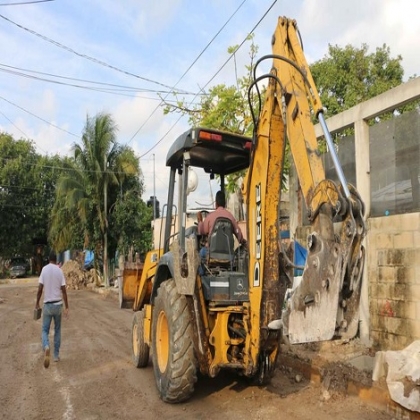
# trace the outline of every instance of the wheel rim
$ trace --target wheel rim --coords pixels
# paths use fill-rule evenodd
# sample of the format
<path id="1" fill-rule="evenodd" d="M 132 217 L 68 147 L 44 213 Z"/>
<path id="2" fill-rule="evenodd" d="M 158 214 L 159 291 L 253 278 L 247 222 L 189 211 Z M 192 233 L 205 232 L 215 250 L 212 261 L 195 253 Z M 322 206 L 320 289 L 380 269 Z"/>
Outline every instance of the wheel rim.
<path id="1" fill-rule="evenodd" d="M 169 335 L 168 324 L 167 319 L 165 314 L 162 310 L 159 314 L 157 322 L 156 341 L 157 359 L 159 368 L 161 372 L 165 371 L 168 363 L 169 347 Z"/>
<path id="2" fill-rule="evenodd" d="M 138 326 L 136 323 L 133 327 L 132 332 L 132 340 L 133 352 L 136 357 L 138 356 Z"/>

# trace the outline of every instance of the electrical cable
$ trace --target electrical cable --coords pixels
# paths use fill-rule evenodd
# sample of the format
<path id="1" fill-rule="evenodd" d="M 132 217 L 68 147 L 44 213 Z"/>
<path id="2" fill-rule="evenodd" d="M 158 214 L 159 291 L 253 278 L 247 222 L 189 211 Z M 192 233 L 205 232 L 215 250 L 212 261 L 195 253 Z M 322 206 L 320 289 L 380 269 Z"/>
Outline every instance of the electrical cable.
<path id="1" fill-rule="evenodd" d="M 225 62 L 213 76 L 202 88 L 203 90 L 207 87 L 229 62 L 237 51 L 239 50 L 248 39 L 248 38 L 255 30 L 260 24 L 266 16 L 271 10 L 274 6 L 277 1 L 278 0 L 274 0 L 273 2 L 267 10 L 260 19 L 248 33 L 247 35 L 242 42 L 238 45 Z"/>
<path id="2" fill-rule="evenodd" d="M 164 99 L 165 101 L 167 97 L 181 81 L 197 61 L 213 42 L 220 33 L 227 25 L 240 9 L 247 0 L 243 0 L 242 2 L 234 12 L 211 40 L 182 75 L 173 87 L 170 87 L 170 90 L 165 97 Z M 78 53 L 70 48 L 66 47 L 63 45 L 23 26 L 22 26 L 0 14 L 0 17 L 13 24 L 43 39 L 80 56 L 86 58 L 103 65 L 110 67 L 109 65 L 91 57 Z M 160 107 L 163 101 L 161 99 L 159 104 L 152 112 L 149 116 L 135 133 L 126 144 L 128 145 L 154 114 Z M 193 99 L 190 103 L 191 105 L 198 95 L 199 97 L 199 93 L 195 93 Z M 185 94 L 190 94 L 189 92 L 180 90 L 180 93 Z M 113 68 L 126 74 L 126 72 L 111 66 Z M 174 126 L 163 136 L 167 136 Z M 160 84 L 165 87 L 169 87 L 169 86 L 164 85 Z M 180 119 L 180 118 L 176 121 L 176 125 Z M 142 78 L 144 80 L 148 81 L 150 80 Z M 141 76 L 133 75 L 140 78 Z M 150 152 L 148 151 L 146 154 Z"/>
<path id="3" fill-rule="evenodd" d="M 205 51 L 247 0 L 244 0 L 198 56 L 183 74 L 174 86 L 171 87 L 117 68 L 94 58 L 80 53 L 55 41 L 17 23 L 0 14 L 0 17 L 22 29 L 31 33 L 57 46 L 84 58 L 113 69 L 149 82 L 158 84 L 164 87 L 169 88 L 171 92 L 179 83 L 198 60 Z M 201 91 L 211 83 L 232 58 L 237 51 L 241 48 L 248 38 L 251 33 L 256 29 L 272 8 L 277 1 L 275 0 L 274 1 L 248 34 L 246 38 L 239 44 L 225 62 L 213 76 L 204 86 Z M 78 136 L 51 123 L 0 96 L 0 98 L 19 108 L 33 116 L 50 125 L 76 137 Z M 158 142 L 156 142 L 153 146 L 140 156 L 140 158 L 144 157 L 166 138 L 166 137 L 178 123 L 182 117 L 181 115 L 167 131 Z M 146 120 L 126 144 L 129 144 L 161 105 L 162 100 L 159 105 L 155 108 Z M 188 105 L 191 105 L 200 93 L 196 93 Z M 187 94 L 191 94 L 188 92 L 180 90 L 180 93 Z M 170 94 L 169 91 L 164 99 Z"/>
<path id="4" fill-rule="evenodd" d="M 66 85 L 74 87 L 78 87 L 95 90 L 100 90 L 97 88 L 91 88 L 87 86 L 83 86 L 66 83 L 44 78 L 29 75 L 23 72 L 32 73 L 51 77 L 59 79 L 68 80 L 92 84 L 110 88 L 103 91 L 107 92 L 117 91 L 130 92 L 159 93 L 176 94 L 179 92 L 173 92 L 166 90 L 157 90 L 135 87 L 121 85 L 109 83 L 93 81 L 91 80 L 75 78 L 57 75 L 51 73 L 47 73 L 34 70 L 26 69 L 12 66 L 0 63 L 0 70 L 11 74 L 34 79 L 37 80 Z M 196 93 L 183 93 L 183 95 L 193 95 Z"/>
<path id="5" fill-rule="evenodd" d="M 232 58 L 235 53 L 241 48 L 248 38 L 255 30 L 271 10 L 274 6 L 277 1 L 278 0 L 274 0 L 273 2 L 267 10 L 259 20 L 254 26 L 244 39 L 231 54 L 225 62 L 219 69 L 205 85 L 200 89 L 202 90 L 206 88 L 222 70 Z M 181 115 L 164 135 L 151 147 L 144 153 L 139 158 L 143 157 L 149 153 L 162 142 L 169 133 L 177 124 L 182 117 Z M 145 122 L 136 133 L 130 140 L 131 141 L 137 133 L 143 126 L 144 126 Z M 190 106 L 196 98 L 195 95 L 189 105 Z M 150 119 L 151 115 L 146 121 Z"/>
<path id="6" fill-rule="evenodd" d="M 29 166 L 37 166 L 41 168 L 59 170 L 72 172 L 95 173 L 103 173 L 103 171 L 101 170 L 88 170 L 72 167 L 68 167 L 49 165 L 41 165 L 37 162 L 23 162 L 24 165 Z M 126 172 L 114 171 L 107 171 L 108 173 L 118 175 L 126 175 Z M 3 162 L 6 162 L 15 160 L 15 158 L 0 158 Z M 143 173 L 140 168 L 141 175 Z"/>
<path id="7" fill-rule="evenodd" d="M 0 71 L 2 71 L 13 75 L 31 79 L 43 82 L 45 82 L 82 89 L 109 94 L 128 97 L 133 98 L 141 98 L 155 101 L 159 101 L 162 99 L 151 97 L 138 95 L 134 89 L 135 88 L 117 89 L 94 87 L 79 85 L 48 79 L 46 79 L 6 69 L 1 68 L 2 64 L 0 64 Z M 169 100 L 166 102 L 176 104 L 176 100 Z M 150 91 L 145 90 L 146 94 L 147 92 L 154 93 L 158 91 L 148 90 Z M 132 92 L 132 94 L 128 93 L 122 93 L 125 92 Z M 89 82 L 92 83 L 101 83 L 99 82 Z M 60 75 L 55 77 L 61 77 Z"/>
<path id="8" fill-rule="evenodd" d="M 9 3 L 0 3 L 0 6 L 10 6 L 21 5 L 25 5 L 32 4 L 50 2 L 55 0 L 34 0 L 32 1 L 17 2 Z"/>
<path id="9" fill-rule="evenodd" d="M 30 138 L 18 127 L 1 111 L 0 112 L 6 120 L 8 120 L 10 124 L 11 124 L 19 131 L 28 139 Z"/>
<path id="10" fill-rule="evenodd" d="M 69 131 L 55 125 L 38 116 L 34 114 L 22 107 L 8 100 L 1 96 L 0 95 L 0 99 L 1 99 L 31 115 L 37 118 L 51 126 L 53 126 L 53 127 L 69 134 L 76 137 L 80 137 L 79 136 Z"/>
<path id="11" fill-rule="evenodd" d="M 167 88 L 173 89 L 169 86 L 154 80 L 146 78 L 122 69 L 90 56 L 80 53 L 75 50 L 60 43 L 37 32 L 15 22 L 5 16 L 0 14 L 0 18 L 1 18 L 10 23 L 56 46 L 74 54 L 78 56 L 86 59 L 103 66 L 133 77 Z"/>
<path id="12" fill-rule="evenodd" d="M 174 89 L 182 80 L 203 54 L 209 47 L 214 41 L 221 32 L 227 25 L 240 9 L 247 0 L 243 0 L 242 2 L 228 19 L 217 32 L 208 43 L 187 69 L 178 80 L 175 84 L 172 89 Z M 128 145 L 135 137 L 145 125 L 159 108 L 166 99 L 168 95 L 166 95 L 161 101 L 161 102 L 152 112 L 139 128 L 130 139 L 127 143 Z M 164 135 L 167 136 L 174 126 Z M 143 156 L 151 151 L 153 149 L 149 149 L 146 153 L 141 156 Z M 195 94 L 193 100 L 199 95 Z M 181 119 L 179 118 L 176 123 Z"/>

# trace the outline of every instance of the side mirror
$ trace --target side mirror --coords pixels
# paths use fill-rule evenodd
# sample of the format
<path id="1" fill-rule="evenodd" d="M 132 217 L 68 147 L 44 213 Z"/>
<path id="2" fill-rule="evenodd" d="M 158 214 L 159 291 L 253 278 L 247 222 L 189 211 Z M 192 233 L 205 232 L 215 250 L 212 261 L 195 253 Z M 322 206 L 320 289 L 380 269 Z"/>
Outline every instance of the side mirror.
<path id="1" fill-rule="evenodd" d="M 188 194 L 195 191 L 198 185 L 198 177 L 195 171 L 190 167 L 189 166 L 188 173 L 188 179 L 187 194 Z"/>

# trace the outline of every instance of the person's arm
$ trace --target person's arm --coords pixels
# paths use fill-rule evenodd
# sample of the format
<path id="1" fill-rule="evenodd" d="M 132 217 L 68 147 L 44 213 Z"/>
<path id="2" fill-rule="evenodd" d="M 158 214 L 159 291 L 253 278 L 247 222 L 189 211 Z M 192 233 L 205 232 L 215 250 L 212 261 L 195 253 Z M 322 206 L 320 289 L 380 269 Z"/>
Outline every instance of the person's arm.
<path id="1" fill-rule="evenodd" d="M 41 308 L 40 307 L 39 305 L 43 290 L 43 285 L 41 282 L 38 287 L 37 294 L 36 306 L 34 307 L 37 309 Z"/>
<path id="2" fill-rule="evenodd" d="M 66 286 L 64 284 L 61 288 L 62 293 L 65 307 L 64 312 L 65 317 L 68 317 L 69 313 L 68 297 L 67 296 Z"/>
<path id="3" fill-rule="evenodd" d="M 209 233 L 209 228 L 210 220 L 212 219 L 213 215 L 213 213 L 208 214 L 204 220 L 203 221 L 202 213 L 200 212 L 197 213 L 198 229 L 198 234 L 203 235 L 208 235 Z"/>
<path id="4" fill-rule="evenodd" d="M 245 239 L 244 238 L 241 230 L 239 226 L 235 220 L 236 227 L 234 224 L 235 233 L 234 231 L 234 233 L 236 236 L 240 244 L 242 244 L 246 243 Z"/>
<path id="5" fill-rule="evenodd" d="M 203 235 L 203 217 L 201 212 L 200 210 L 197 214 L 197 232 L 199 235 Z"/>
<path id="6" fill-rule="evenodd" d="M 231 215 L 230 219 L 232 223 L 233 228 L 233 232 L 240 244 L 242 244 L 246 242 L 243 237 L 243 235 L 238 223 L 233 215 Z"/>

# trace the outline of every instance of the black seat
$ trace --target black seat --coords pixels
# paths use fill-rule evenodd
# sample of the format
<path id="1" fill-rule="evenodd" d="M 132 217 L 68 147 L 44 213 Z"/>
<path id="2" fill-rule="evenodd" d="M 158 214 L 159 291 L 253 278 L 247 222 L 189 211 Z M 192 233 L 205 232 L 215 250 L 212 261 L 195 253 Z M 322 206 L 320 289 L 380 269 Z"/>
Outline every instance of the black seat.
<path id="1" fill-rule="evenodd" d="M 218 218 L 215 222 L 213 229 L 208 238 L 208 245 L 209 249 L 208 258 L 208 267 L 228 267 L 232 270 L 234 252 L 234 248 L 233 227 L 231 221 L 227 218 Z"/>

